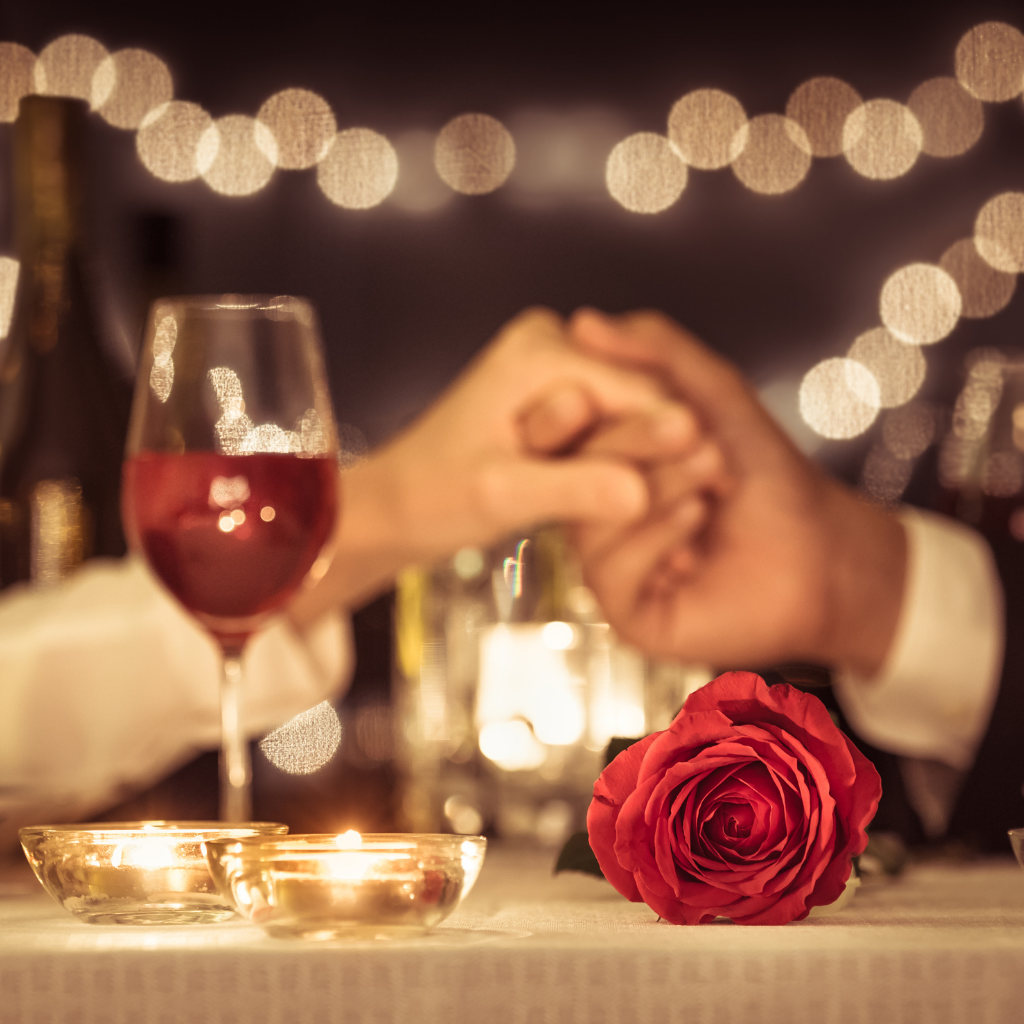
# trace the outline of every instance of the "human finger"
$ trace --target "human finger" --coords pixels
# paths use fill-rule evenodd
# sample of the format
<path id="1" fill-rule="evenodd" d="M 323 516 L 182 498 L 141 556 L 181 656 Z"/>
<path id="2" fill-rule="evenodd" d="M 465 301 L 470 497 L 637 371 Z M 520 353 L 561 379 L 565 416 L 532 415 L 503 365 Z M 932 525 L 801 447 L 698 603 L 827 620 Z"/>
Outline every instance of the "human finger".
<path id="1" fill-rule="evenodd" d="M 483 518 L 501 528 L 511 530 L 551 521 L 621 524 L 638 520 L 646 513 L 648 506 L 647 488 L 641 475 L 637 470 L 621 462 L 603 459 L 575 457 L 563 459 L 513 459 L 489 466 L 479 475 L 478 494 Z"/>
<path id="2" fill-rule="evenodd" d="M 577 385 L 566 383 L 556 387 L 522 413 L 520 419 L 524 447 L 529 451 L 546 454 L 562 451 L 578 441 L 593 427 L 598 414 L 585 389 Z"/>
<path id="3" fill-rule="evenodd" d="M 733 480 L 720 447 L 716 442 L 706 438 L 696 450 L 681 458 L 656 463 L 648 467 L 645 474 L 649 490 L 652 510 L 662 509 L 676 503 L 686 495 L 701 491 L 723 498 L 729 494 L 733 486 Z"/>
<path id="4" fill-rule="evenodd" d="M 687 543 L 707 520 L 707 502 L 698 495 L 685 500 L 667 512 L 625 533 L 619 543 L 591 550 L 589 545 L 596 539 L 596 532 L 583 529 L 575 531 L 574 539 L 583 564 L 584 576 L 612 621 L 627 621 L 642 600 L 647 588 L 658 576 L 667 556 Z"/>
<path id="5" fill-rule="evenodd" d="M 732 434 L 747 429 L 753 424 L 763 428 L 767 417 L 749 386 L 736 368 L 713 352 L 682 327 L 661 314 L 652 312 L 633 313 L 615 318 L 590 308 L 578 310 L 569 321 L 569 335 L 581 349 L 627 365 L 655 372 L 680 396 L 695 408 L 715 433 Z"/>
<path id="6" fill-rule="evenodd" d="M 702 432 L 694 414 L 684 406 L 670 403 L 663 403 L 653 408 L 637 412 L 609 422 L 604 426 L 599 426 L 583 445 L 580 451 L 588 455 L 621 458 L 642 462 L 680 458 L 694 451 L 701 444 Z"/>

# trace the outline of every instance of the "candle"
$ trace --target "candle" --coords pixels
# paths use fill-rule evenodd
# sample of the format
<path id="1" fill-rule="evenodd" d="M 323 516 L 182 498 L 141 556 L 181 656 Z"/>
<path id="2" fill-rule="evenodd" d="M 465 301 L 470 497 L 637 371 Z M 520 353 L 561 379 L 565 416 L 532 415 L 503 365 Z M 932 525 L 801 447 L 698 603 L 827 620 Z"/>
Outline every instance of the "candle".
<path id="1" fill-rule="evenodd" d="M 338 836 L 298 836 L 209 841 L 206 845 L 211 872 L 223 892 L 230 895 L 240 913 L 273 936 L 321 939 L 405 937 L 422 935 L 445 919 L 472 888 L 482 865 L 487 840 L 480 837 L 410 834 L 375 834 L 363 836 L 353 830 Z"/>
<path id="2" fill-rule="evenodd" d="M 181 821 L 154 821 L 36 826 L 20 830 L 22 846 L 35 874 L 49 894 L 79 919 L 92 924 L 171 924 L 220 922 L 233 917 L 233 903 L 222 896 L 210 874 L 202 844 L 214 838 L 237 839 L 257 835 L 284 835 L 288 826 L 275 823 L 240 823 L 232 826 L 217 822 Z"/>

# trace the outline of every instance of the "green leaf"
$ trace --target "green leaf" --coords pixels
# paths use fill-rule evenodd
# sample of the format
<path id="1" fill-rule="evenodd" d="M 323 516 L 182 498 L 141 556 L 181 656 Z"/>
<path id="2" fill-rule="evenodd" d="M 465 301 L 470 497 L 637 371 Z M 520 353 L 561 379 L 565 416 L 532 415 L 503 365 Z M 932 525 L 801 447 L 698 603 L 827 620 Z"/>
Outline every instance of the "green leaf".
<path id="1" fill-rule="evenodd" d="M 576 871 L 602 878 L 604 877 L 596 857 L 590 846 L 587 832 L 580 832 L 574 834 L 568 839 L 559 856 L 554 869 L 555 874 L 565 871 Z"/>

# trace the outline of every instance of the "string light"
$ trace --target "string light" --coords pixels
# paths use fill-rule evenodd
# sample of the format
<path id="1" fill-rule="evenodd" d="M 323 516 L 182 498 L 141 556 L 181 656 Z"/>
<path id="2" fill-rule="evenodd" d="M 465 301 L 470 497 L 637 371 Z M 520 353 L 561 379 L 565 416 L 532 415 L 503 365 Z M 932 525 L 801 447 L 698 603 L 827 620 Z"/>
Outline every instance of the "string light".
<path id="1" fill-rule="evenodd" d="M 958 241 L 948 248 L 939 261 L 939 265 L 952 277 L 960 292 L 962 303 L 961 316 L 968 318 L 986 318 L 998 313 L 1007 306 L 1015 291 L 1017 279 L 1016 274 L 1004 272 L 993 267 L 980 256 L 973 238 L 965 238 Z"/>
<path id="2" fill-rule="evenodd" d="M 173 85 L 170 72 L 165 63 L 149 52 L 139 49 L 124 49 L 108 56 L 97 67 L 91 82 L 91 104 L 109 124 L 122 129 L 137 129 L 149 112 L 171 100 L 173 96 Z"/>
<path id="3" fill-rule="evenodd" d="M 515 144 L 511 134 L 500 121 L 486 114 L 470 113 L 455 118 L 447 123 L 438 135 L 435 147 L 435 166 L 439 175 L 453 190 L 468 195 L 482 195 L 492 192 L 503 185 L 511 173 L 515 163 Z"/>
<path id="4" fill-rule="evenodd" d="M 965 91 L 955 78 L 939 77 L 926 81 L 915 89 L 908 100 L 907 107 L 919 123 L 922 133 L 922 152 L 933 157 L 948 158 L 960 155 L 970 149 L 980 139 L 984 126 L 984 115 L 982 102 Z"/>
<path id="5" fill-rule="evenodd" d="M 366 209 L 378 205 L 392 192 L 398 176 L 398 162 L 395 150 L 384 136 L 367 128 L 352 128 L 338 134 L 327 154 L 318 165 L 317 179 L 321 189 L 333 203 L 351 209 Z"/>
<path id="6" fill-rule="evenodd" d="M 12 122 L 17 118 L 20 99 L 34 91 L 34 70 L 36 63 L 36 56 L 28 48 L 12 42 L 0 43 L 0 122 Z"/>
<path id="7" fill-rule="evenodd" d="M 196 104 L 185 101 L 171 101 L 151 111 L 143 119 L 136 137 L 136 150 L 142 162 L 153 175 L 167 182 L 185 182 L 197 178 L 203 169 L 197 162 L 197 153 L 200 141 L 214 122 L 209 114 Z"/>
<path id="8" fill-rule="evenodd" d="M 844 81 L 831 77 L 818 77 L 801 84 L 790 97 L 785 110 L 786 116 L 803 128 L 815 157 L 835 157 L 843 154 L 843 129 L 848 116 L 864 102 L 855 89 Z"/>
<path id="9" fill-rule="evenodd" d="M 889 180 L 900 176 L 909 171 L 918 158 L 923 146 L 923 134 L 920 124 L 908 107 L 888 99 L 874 99 L 856 108 L 848 117 L 843 127 L 843 149 L 845 157 L 853 169 L 865 177 L 880 180 Z"/>
<path id="10" fill-rule="evenodd" d="M 979 255 L 994 269 L 1007 273 L 1024 273 L 1024 192 L 1008 192 L 997 196 L 987 202 L 980 211 L 975 223 L 974 241 Z"/>
<path id="11" fill-rule="evenodd" d="M 245 196 L 257 192 L 268 183 L 276 165 L 277 144 L 269 129 L 262 122 L 244 115 L 228 115 L 213 122 L 205 129 L 199 140 L 196 150 L 196 165 L 207 184 L 215 191 L 227 196 Z"/>
<path id="12" fill-rule="evenodd" d="M 1024 89 L 1024 34 L 1011 25 L 998 22 L 987 22 L 972 28 L 960 40 L 955 51 L 954 62 L 956 77 L 964 88 L 976 98 L 989 102 L 1003 102 L 1016 98 Z"/>
<path id="13" fill-rule="evenodd" d="M 34 68 L 34 88 L 38 94 L 91 100 L 93 76 L 100 65 L 108 56 L 108 51 L 96 40 L 86 35 L 70 34 L 58 38 L 46 46 L 40 53 Z"/>
<path id="14" fill-rule="evenodd" d="M 734 146 L 740 153 L 732 162 L 732 169 L 736 176 L 746 187 L 755 192 L 768 195 L 785 193 L 797 187 L 803 180 L 810 169 L 812 156 L 811 144 L 804 129 L 795 121 L 778 114 L 765 114 L 752 119 L 738 131 Z"/>
<path id="15" fill-rule="evenodd" d="M 682 159 L 690 166 L 704 170 L 713 170 L 727 166 L 739 155 L 743 141 L 736 138 L 748 121 L 743 107 L 735 97 L 716 89 L 698 89 L 684 96 L 672 107 L 668 120 L 668 138 Z"/>
<path id="16" fill-rule="evenodd" d="M 651 214 L 660 212 L 676 202 L 687 183 L 687 167 L 667 139 L 654 133 L 642 132 L 630 136 L 618 143 L 609 155 L 606 166 L 606 183 L 610 195 L 626 209 L 636 213 Z"/>
<path id="17" fill-rule="evenodd" d="M 916 345 L 932 344 L 946 337 L 955 327 L 959 319 L 962 306 L 960 294 L 953 278 L 939 266 L 922 263 L 914 263 L 894 272 L 883 285 L 880 300 L 880 313 L 883 324 L 901 341 Z"/>
<path id="18" fill-rule="evenodd" d="M 278 167 L 284 169 L 304 169 L 312 167 L 325 157 L 337 133 L 336 119 L 327 101 L 317 94 L 305 89 L 291 88 L 274 94 L 260 107 L 256 119 L 268 129 L 275 142 L 272 158 L 269 151 L 267 155 Z"/>

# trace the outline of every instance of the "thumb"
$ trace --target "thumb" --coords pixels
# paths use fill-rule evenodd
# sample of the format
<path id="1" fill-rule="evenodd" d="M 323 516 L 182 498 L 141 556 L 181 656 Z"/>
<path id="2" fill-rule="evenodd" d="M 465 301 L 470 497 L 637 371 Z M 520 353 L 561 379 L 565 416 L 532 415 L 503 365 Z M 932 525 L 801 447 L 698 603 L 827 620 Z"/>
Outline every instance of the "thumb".
<path id="1" fill-rule="evenodd" d="M 649 501 L 647 488 L 643 478 L 637 470 L 621 462 L 605 459 L 579 457 L 561 460 L 518 459 L 491 476 L 489 501 L 505 528 L 510 530 L 550 521 L 624 523 L 639 519 L 646 513 Z"/>

